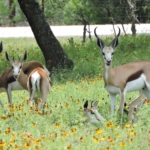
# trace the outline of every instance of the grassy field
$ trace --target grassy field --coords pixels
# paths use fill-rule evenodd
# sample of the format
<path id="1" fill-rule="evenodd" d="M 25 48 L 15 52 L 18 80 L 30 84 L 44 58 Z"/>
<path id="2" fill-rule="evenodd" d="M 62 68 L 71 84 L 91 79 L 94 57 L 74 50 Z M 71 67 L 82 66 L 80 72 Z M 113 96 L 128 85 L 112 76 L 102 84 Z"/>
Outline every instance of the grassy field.
<path id="1" fill-rule="evenodd" d="M 113 119 L 110 115 L 110 105 L 109 96 L 105 89 L 104 89 L 102 76 L 103 64 L 102 57 L 96 44 L 95 37 L 92 42 L 88 41 L 83 45 L 81 43 L 81 39 L 77 38 L 72 39 L 59 39 L 60 42 L 70 58 L 73 60 L 75 66 L 72 71 L 63 71 L 59 74 L 55 74 L 51 77 L 53 84 L 51 91 L 47 100 L 47 104 L 45 110 L 45 115 L 41 115 L 41 113 L 36 111 L 35 112 L 31 111 L 27 101 L 28 97 L 27 91 L 16 91 L 12 93 L 14 106 L 10 109 L 8 105 L 6 93 L 0 93 L 0 98 L 9 112 L 9 115 L 5 115 L 0 108 L 0 122 L 1 126 L 0 131 L 0 149 L 21 150 L 25 149 L 36 150 L 63 150 L 67 149 L 80 150 L 120 150 L 139 149 L 148 150 L 150 147 L 150 141 L 149 112 L 150 114 L 149 104 L 146 103 L 140 110 L 138 123 L 133 124 L 132 126 L 128 123 L 127 116 L 124 115 L 123 125 L 120 127 L 118 114 L 119 98 L 118 96 L 117 99 L 116 111 Z M 119 44 L 114 55 L 113 63 L 113 67 L 133 61 L 140 60 L 150 60 L 150 36 L 146 35 L 141 35 L 136 37 L 126 36 L 120 36 Z M 25 50 L 27 50 L 29 54 L 28 61 L 33 60 L 37 60 L 44 64 L 44 59 L 42 54 L 34 39 L 28 39 L 24 38 L 20 39 L 1 39 L 4 44 L 4 50 L 1 54 L 0 65 L 0 73 L 11 65 L 5 61 L 4 52 L 7 51 L 11 57 L 14 56 L 17 60 L 18 56 L 22 57 Z M 86 123 L 83 114 L 83 105 L 85 101 L 99 100 L 99 105 L 98 109 L 100 113 L 106 120 L 105 122 L 98 125 L 91 125 Z M 132 93 L 128 93 L 126 101 L 128 103 L 139 95 L 137 91 Z M 112 38 L 104 38 L 107 44 L 111 43 Z"/>

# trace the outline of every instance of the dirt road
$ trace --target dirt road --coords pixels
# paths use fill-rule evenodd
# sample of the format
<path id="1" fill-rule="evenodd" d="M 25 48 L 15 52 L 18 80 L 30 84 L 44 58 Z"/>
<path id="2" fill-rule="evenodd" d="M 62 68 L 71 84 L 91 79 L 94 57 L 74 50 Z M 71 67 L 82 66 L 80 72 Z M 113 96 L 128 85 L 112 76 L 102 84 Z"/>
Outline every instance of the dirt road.
<path id="1" fill-rule="evenodd" d="M 34 37 L 34 36 L 30 27 L 0 27 L 0 38 L 4 38 L 13 37 L 17 38 L 28 37 Z M 79 26 L 51 26 L 51 28 L 53 32 L 56 37 L 67 37 L 82 36 L 83 34 L 83 26 L 77 25 Z M 90 28 L 92 37 L 94 34 L 93 32 L 95 27 L 98 26 L 97 30 L 97 34 L 101 36 L 105 35 L 103 36 L 113 35 L 114 33 L 112 25 L 91 25 Z M 140 34 L 149 34 L 150 32 L 150 24 L 138 24 L 136 25 L 137 33 Z M 130 31 L 131 26 L 129 23 L 128 25 L 124 25 L 125 29 L 127 34 L 131 34 L 131 29 Z M 125 34 L 124 33 L 122 29 L 122 27 L 119 23 L 118 25 L 115 25 L 115 28 L 117 32 L 118 30 L 117 26 L 119 26 L 121 30 L 121 34 Z"/>

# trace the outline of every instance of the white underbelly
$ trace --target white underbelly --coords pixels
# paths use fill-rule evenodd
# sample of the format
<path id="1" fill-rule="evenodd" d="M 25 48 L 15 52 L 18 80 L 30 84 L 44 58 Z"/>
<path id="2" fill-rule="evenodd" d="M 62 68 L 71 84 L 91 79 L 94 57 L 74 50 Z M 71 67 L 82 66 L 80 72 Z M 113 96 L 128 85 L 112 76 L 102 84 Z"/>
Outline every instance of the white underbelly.
<path id="1" fill-rule="evenodd" d="M 8 86 L 8 90 L 14 91 L 17 90 L 24 90 L 24 88 L 20 85 L 18 81 L 14 81 L 16 82 L 9 83 Z M 0 88 L 0 93 L 5 92 L 6 92 L 6 89 L 4 88 Z"/>
<path id="2" fill-rule="evenodd" d="M 17 90 L 24 90 L 24 89 L 20 84 L 18 81 L 14 81 L 16 82 L 13 82 L 9 84 L 8 85 L 8 89 L 9 87 L 12 91 Z"/>
<path id="3" fill-rule="evenodd" d="M 110 86 L 106 86 L 106 91 L 107 89 L 108 93 L 116 94 L 120 94 L 120 90 L 121 92 L 120 88 L 114 87 L 116 86 L 112 86 L 108 85 Z"/>
<path id="4" fill-rule="evenodd" d="M 146 86 L 145 81 L 146 83 L 146 79 L 145 75 L 141 75 L 138 79 L 131 81 L 126 84 L 125 91 L 128 92 L 136 91 L 140 90 Z"/>
<path id="5" fill-rule="evenodd" d="M 146 79 L 145 75 L 142 74 L 138 79 L 131 81 L 127 83 L 124 89 L 124 92 L 130 92 L 137 91 L 143 89 L 146 85 Z M 107 87 L 106 85 L 106 89 L 109 93 L 116 94 L 120 94 L 121 93 L 121 89 L 119 87 L 111 86 L 113 85 L 108 85 Z"/>

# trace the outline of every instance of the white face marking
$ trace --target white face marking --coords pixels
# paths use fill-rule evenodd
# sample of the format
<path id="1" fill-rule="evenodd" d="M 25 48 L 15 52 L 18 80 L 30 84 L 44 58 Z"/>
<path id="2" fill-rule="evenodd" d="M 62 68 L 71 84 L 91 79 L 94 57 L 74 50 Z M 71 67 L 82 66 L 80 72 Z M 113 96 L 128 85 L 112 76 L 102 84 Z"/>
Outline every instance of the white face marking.
<path id="1" fill-rule="evenodd" d="M 16 80 L 20 75 L 20 73 L 22 68 L 22 64 L 23 63 L 19 62 L 16 61 L 11 64 L 12 65 L 13 75 Z"/>
<path id="2" fill-rule="evenodd" d="M 106 65 L 109 66 L 111 63 L 114 51 L 112 47 L 104 47 L 102 51 L 103 57 Z"/>

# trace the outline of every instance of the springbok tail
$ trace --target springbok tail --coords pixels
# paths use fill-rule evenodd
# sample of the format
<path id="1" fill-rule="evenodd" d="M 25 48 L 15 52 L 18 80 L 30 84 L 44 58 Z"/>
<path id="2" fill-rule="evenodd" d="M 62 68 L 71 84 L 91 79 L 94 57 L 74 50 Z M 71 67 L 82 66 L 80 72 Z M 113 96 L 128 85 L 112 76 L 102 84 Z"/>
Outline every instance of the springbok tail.
<path id="1" fill-rule="evenodd" d="M 43 65 L 43 67 L 46 72 L 49 77 L 50 75 L 50 73 L 47 68 Z"/>

